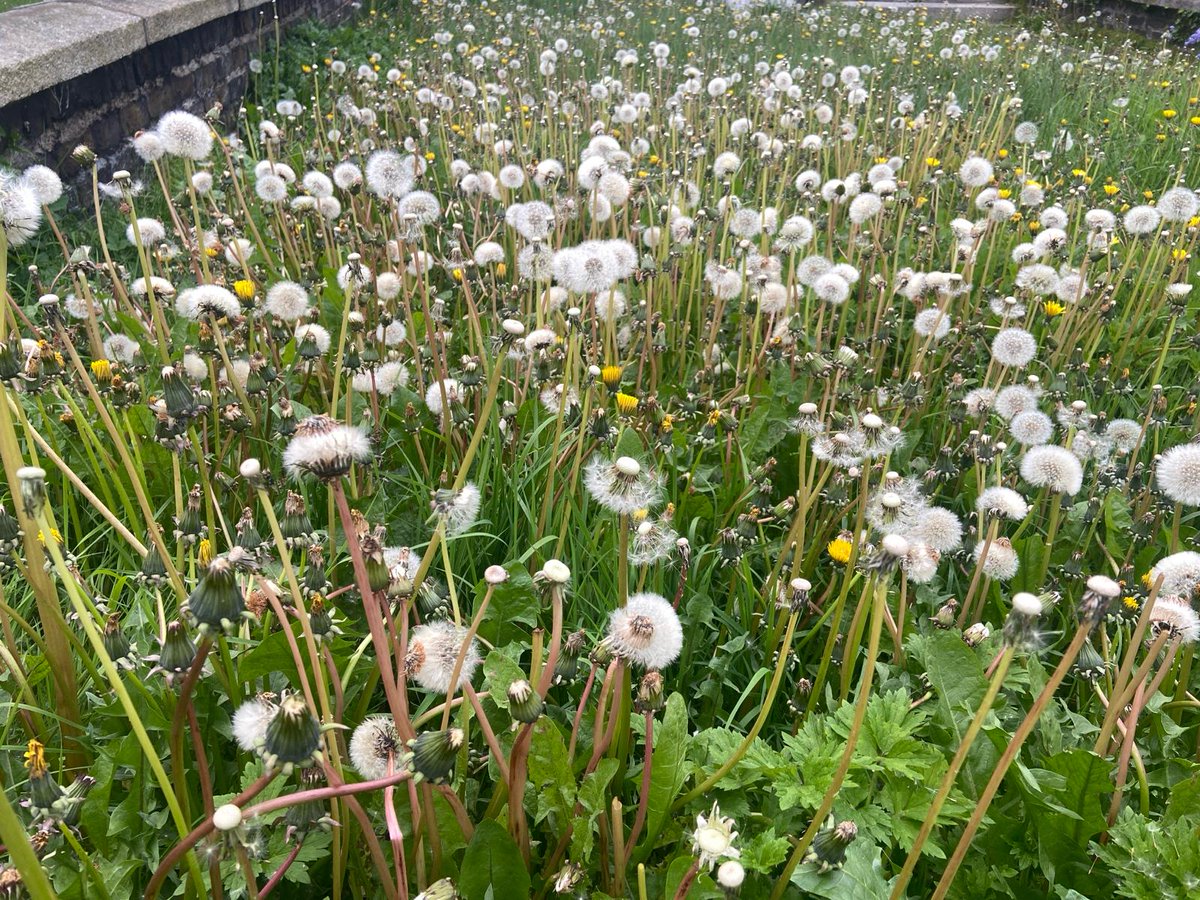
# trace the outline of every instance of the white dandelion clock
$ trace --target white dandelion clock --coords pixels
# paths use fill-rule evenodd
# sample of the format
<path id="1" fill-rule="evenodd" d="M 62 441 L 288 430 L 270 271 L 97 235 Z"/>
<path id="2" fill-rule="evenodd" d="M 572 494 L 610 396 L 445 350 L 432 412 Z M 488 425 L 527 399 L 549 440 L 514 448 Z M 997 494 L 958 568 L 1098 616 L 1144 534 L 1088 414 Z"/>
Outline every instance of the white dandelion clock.
<path id="1" fill-rule="evenodd" d="M 670 602 L 660 595 L 646 592 L 631 595 L 625 606 L 614 611 L 611 615 L 605 640 L 612 652 L 629 664 L 657 672 L 677 660 L 682 647 L 683 637 L 680 621 Z"/>

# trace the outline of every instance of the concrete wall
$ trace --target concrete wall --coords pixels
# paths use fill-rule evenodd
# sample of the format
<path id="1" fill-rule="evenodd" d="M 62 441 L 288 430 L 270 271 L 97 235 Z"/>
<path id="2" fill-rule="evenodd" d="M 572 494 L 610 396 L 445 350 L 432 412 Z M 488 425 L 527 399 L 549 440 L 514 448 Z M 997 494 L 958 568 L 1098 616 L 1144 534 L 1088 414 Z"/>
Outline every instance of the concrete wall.
<path id="1" fill-rule="evenodd" d="M 122 166 L 130 159 L 127 138 L 153 124 L 162 113 L 179 107 L 201 115 L 219 101 L 226 107 L 228 121 L 246 87 L 249 61 L 273 39 L 276 14 L 282 28 L 313 17 L 331 23 L 348 17 L 359 4 L 350 0 L 49 0 L 0 14 L 0 156 L 17 166 L 40 161 L 68 175 L 73 171 L 70 151 L 81 142 L 95 150 L 111 166 Z"/>

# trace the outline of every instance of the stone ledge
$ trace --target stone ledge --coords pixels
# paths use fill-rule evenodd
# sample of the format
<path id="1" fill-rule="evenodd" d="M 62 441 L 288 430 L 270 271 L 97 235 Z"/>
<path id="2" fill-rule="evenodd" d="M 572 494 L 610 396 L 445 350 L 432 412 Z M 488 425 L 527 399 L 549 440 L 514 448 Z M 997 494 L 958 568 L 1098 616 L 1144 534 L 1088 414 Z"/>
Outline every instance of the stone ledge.
<path id="1" fill-rule="evenodd" d="M 49 0 L 30 6 L 20 7 L 0 14 L 0 108 L 4 106 L 115 61 L 147 46 L 146 28 L 141 17 L 108 9 L 93 3 Z"/>
<path id="2" fill-rule="evenodd" d="M 82 2 L 140 18 L 144 24 L 147 44 L 151 44 L 239 10 L 239 0 L 64 0 L 73 3 Z"/>

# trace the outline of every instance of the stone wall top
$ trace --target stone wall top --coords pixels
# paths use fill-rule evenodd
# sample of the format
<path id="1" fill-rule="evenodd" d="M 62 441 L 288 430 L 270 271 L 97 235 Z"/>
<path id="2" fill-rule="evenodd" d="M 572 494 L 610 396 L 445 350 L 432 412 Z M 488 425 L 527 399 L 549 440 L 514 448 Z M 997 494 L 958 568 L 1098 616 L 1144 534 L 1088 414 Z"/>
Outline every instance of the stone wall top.
<path id="1" fill-rule="evenodd" d="M 234 13 L 266 7 L 270 0 L 47 0 L 0 13 L 0 108 L 114 62 L 151 45 Z"/>

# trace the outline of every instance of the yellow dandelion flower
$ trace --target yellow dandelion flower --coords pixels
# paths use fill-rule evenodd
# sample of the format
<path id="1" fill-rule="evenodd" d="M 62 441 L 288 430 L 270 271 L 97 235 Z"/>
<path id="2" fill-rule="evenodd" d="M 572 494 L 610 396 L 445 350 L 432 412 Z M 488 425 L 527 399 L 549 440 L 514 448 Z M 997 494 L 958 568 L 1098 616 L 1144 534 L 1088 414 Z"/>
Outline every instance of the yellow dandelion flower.
<path id="1" fill-rule="evenodd" d="M 1176 248 L 1171 251 L 1171 256 L 1174 261 L 1183 261 L 1187 259 L 1189 255 L 1188 252 L 1185 248 Z"/>
<path id="2" fill-rule="evenodd" d="M 649 514 L 648 509 L 642 508 L 634 511 L 631 515 L 631 522 L 636 525 L 645 520 Z"/>
<path id="3" fill-rule="evenodd" d="M 998 197 L 1001 199 L 1006 199 L 1010 198 L 1012 193 L 1011 189 L 1006 188 L 1002 188 L 998 190 Z"/>
<path id="4" fill-rule="evenodd" d="M 1110 196 L 1114 196 L 1119 192 L 1119 188 L 1117 185 L 1109 183 L 1104 185 L 1103 188 L 1106 195 Z"/>
<path id="5" fill-rule="evenodd" d="M 827 546 L 826 551 L 832 560 L 843 565 L 847 564 L 850 558 L 853 546 L 850 540 L 840 536 L 829 542 Z"/>
<path id="6" fill-rule="evenodd" d="M 1047 300 L 1042 305 L 1043 311 L 1050 317 L 1056 317 L 1062 314 L 1065 310 L 1064 304 L 1053 300 Z"/>
<path id="7" fill-rule="evenodd" d="M 62 536 L 58 529 L 51 527 L 50 534 L 56 545 L 62 543 Z M 44 532 L 40 529 L 37 534 L 37 540 L 42 546 L 46 545 Z"/>
<path id="8" fill-rule="evenodd" d="M 425 159 L 430 162 L 434 161 L 436 158 L 436 154 L 432 151 L 427 151 L 424 155 Z"/>
<path id="9" fill-rule="evenodd" d="M 1000 159 L 1006 159 L 1010 152 L 1006 149 L 1002 148 L 997 151 L 997 157 Z"/>
<path id="10" fill-rule="evenodd" d="M 215 555 L 212 542 L 208 538 L 204 538 L 199 542 L 197 554 L 197 561 L 203 567 L 207 568 L 211 563 Z"/>
<path id="11" fill-rule="evenodd" d="M 1189 120 L 1190 124 L 1194 126 L 1200 126 L 1200 115 L 1196 116 L 1192 116 Z"/>
<path id="12" fill-rule="evenodd" d="M 601 379 L 605 385 L 610 390 L 615 391 L 619 386 L 623 372 L 622 366 L 612 364 L 604 366 L 601 370 Z"/>
<path id="13" fill-rule="evenodd" d="M 113 371 L 111 363 L 106 359 L 95 359 L 90 364 L 90 368 L 94 376 L 98 382 L 103 383 L 111 382 L 113 375 Z"/>
<path id="14" fill-rule="evenodd" d="M 40 778 L 46 775 L 48 769 L 44 754 L 44 745 L 36 739 L 30 739 L 24 757 L 24 766 L 28 769 L 31 778 Z"/>
<path id="15" fill-rule="evenodd" d="M 926 158 L 925 162 L 927 166 L 933 168 L 938 166 L 942 163 L 938 157 L 930 156 Z"/>
<path id="16" fill-rule="evenodd" d="M 452 270 L 451 274 L 454 280 L 460 283 L 463 279 L 463 270 L 460 268 L 456 268 Z"/>
<path id="17" fill-rule="evenodd" d="M 241 301 L 249 301 L 254 297 L 255 289 L 253 282 L 247 279 L 239 279 L 233 283 L 234 292 Z"/>
<path id="18" fill-rule="evenodd" d="M 639 401 L 635 396 L 618 391 L 615 398 L 618 411 L 621 415 L 631 415 L 638 409 Z"/>
<path id="19" fill-rule="evenodd" d="M 502 262 L 496 265 L 495 268 L 497 276 L 501 278 L 505 276 L 507 271 L 507 267 L 506 263 Z"/>
<path id="20" fill-rule="evenodd" d="M 1161 111 L 1162 117 L 1169 120 L 1175 118 L 1177 115 L 1177 111 L 1173 109 L 1168 108 Z"/>

